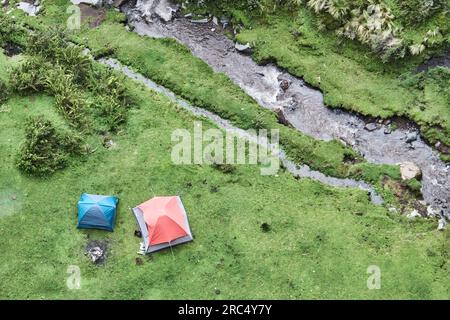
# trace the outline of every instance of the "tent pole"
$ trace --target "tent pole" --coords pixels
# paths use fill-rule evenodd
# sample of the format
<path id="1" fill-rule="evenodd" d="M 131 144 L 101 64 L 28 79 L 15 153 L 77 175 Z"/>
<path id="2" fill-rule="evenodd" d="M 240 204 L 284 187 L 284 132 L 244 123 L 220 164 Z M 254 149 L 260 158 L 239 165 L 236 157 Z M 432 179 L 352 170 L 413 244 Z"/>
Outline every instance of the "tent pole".
<path id="1" fill-rule="evenodd" d="M 169 241 L 169 245 L 171 250 L 172 256 L 174 259 L 174 254 L 172 248 L 171 241 Z"/>

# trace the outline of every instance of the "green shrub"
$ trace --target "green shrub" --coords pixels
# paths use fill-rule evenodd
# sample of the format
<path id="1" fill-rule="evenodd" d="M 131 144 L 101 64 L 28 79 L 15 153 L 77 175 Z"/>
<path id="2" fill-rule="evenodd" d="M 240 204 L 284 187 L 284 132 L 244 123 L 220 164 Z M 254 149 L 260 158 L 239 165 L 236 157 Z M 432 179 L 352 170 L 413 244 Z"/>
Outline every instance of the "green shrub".
<path id="1" fill-rule="evenodd" d="M 414 178 L 413 179 L 407 180 L 405 183 L 406 187 L 415 194 L 418 195 L 420 195 L 422 185 L 420 181 Z"/>
<path id="2" fill-rule="evenodd" d="M 114 97 L 105 95 L 97 96 L 94 100 L 92 106 L 95 117 L 100 125 L 99 129 L 103 131 L 109 131 L 116 132 L 123 123 L 125 123 L 127 116 L 127 109 L 122 106 Z"/>
<path id="3" fill-rule="evenodd" d="M 25 140 L 19 151 L 17 159 L 17 165 L 19 169 L 25 173 L 36 176 L 42 176 L 49 175 L 60 169 L 64 168 L 67 164 L 69 155 L 81 153 L 81 139 L 78 137 L 65 132 L 59 132 L 50 121 L 41 116 L 27 120 L 25 135 Z"/>
<path id="4" fill-rule="evenodd" d="M 129 93 L 128 89 L 125 85 L 125 77 L 104 66 L 97 65 L 93 67 L 90 73 L 89 73 L 85 83 L 88 89 L 93 93 L 99 95 L 106 95 L 111 97 L 124 107 L 128 107 L 133 104 L 132 97 Z"/>
<path id="5" fill-rule="evenodd" d="M 83 125 L 83 118 L 84 112 L 88 106 L 88 102 L 75 84 L 74 78 L 73 74 L 63 69 L 58 65 L 53 68 L 48 70 L 45 76 L 45 87 L 47 91 L 55 97 L 55 102 L 58 109 L 71 124 L 79 125 Z"/>
<path id="6" fill-rule="evenodd" d="M 69 40 L 64 30 L 57 28 L 48 28 L 37 31 L 30 35 L 27 51 L 29 55 L 42 57 L 46 61 L 50 62 L 55 65 L 59 65 L 72 73 L 75 81 L 82 83 L 92 67 L 92 62 L 89 56 L 85 55 L 82 48 L 69 42 Z"/>
<path id="7" fill-rule="evenodd" d="M 25 29 L 18 21 L 14 19 L 9 15 L 0 10 L 0 47 L 4 46 L 8 43 L 19 45 L 23 45 L 25 42 L 26 34 Z"/>
<path id="8" fill-rule="evenodd" d="M 103 130 L 116 132 L 122 124 L 126 122 L 128 109 L 134 102 L 125 83 L 125 79 L 123 75 L 118 74 L 114 71 L 103 66 L 94 65 L 85 81 L 85 85 L 94 96 L 93 106 L 96 117 L 100 120 L 101 124 L 106 126 Z"/>
<path id="9" fill-rule="evenodd" d="M 14 68 L 10 74 L 10 83 L 13 90 L 20 93 L 24 93 L 32 91 L 37 92 L 43 91 L 45 87 L 45 72 L 48 67 L 42 59 L 38 57 L 30 57 L 18 66 Z"/>
<path id="10" fill-rule="evenodd" d="M 446 6 L 446 0 L 408 0 L 406 1 L 399 1 L 399 5 L 401 10 L 401 16 L 407 23 L 412 24 L 417 24 L 425 20 L 438 11 Z"/>
<path id="11" fill-rule="evenodd" d="M 94 64 L 90 58 L 84 54 L 82 48 L 70 43 L 64 31 L 56 28 L 49 28 L 43 31 L 36 32 L 31 36 L 27 52 L 30 55 L 39 57 L 40 61 L 39 65 L 44 67 L 33 66 L 37 62 L 29 62 L 20 67 L 14 80 L 14 84 L 18 91 L 27 89 L 44 90 L 55 97 L 56 104 L 59 110 L 72 124 L 83 127 L 90 121 L 86 118 L 89 107 L 93 109 L 89 112 L 96 117 L 96 127 L 102 130 L 111 131 L 117 131 L 120 125 L 126 121 L 127 109 L 133 102 L 124 83 L 123 77 L 108 68 Z"/>

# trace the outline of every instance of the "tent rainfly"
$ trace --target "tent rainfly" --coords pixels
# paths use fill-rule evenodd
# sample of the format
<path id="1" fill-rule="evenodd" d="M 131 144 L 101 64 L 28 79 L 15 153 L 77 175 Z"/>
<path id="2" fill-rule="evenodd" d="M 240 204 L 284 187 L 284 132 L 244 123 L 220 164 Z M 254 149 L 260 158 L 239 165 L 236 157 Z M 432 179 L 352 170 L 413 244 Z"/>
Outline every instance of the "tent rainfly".
<path id="1" fill-rule="evenodd" d="M 109 231 L 113 231 L 114 227 L 117 207 L 118 202 L 118 198 L 113 196 L 93 195 L 84 193 L 82 194 L 78 203 L 78 223 L 77 228 L 87 228 L 100 229 Z"/>
<path id="2" fill-rule="evenodd" d="M 166 196 L 162 197 L 155 197 L 148 201 L 143 203 L 132 209 L 133 214 L 134 214 L 141 232 L 144 243 L 145 253 L 150 253 L 176 245 L 192 241 L 193 239 L 186 212 L 179 196 Z"/>

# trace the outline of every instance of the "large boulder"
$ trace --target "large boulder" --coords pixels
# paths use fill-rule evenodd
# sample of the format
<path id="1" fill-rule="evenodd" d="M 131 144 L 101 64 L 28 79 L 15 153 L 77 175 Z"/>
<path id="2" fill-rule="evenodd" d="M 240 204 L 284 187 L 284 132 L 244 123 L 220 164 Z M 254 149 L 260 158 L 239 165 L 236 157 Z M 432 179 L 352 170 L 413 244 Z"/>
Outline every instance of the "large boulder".
<path id="1" fill-rule="evenodd" d="M 288 120 L 286 116 L 283 108 L 279 107 L 278 107 L 274 109 L 275 114 L 276 112 L 278 122 L 286 126 L 293 127 L 289 120 Z"/>
<path id="2" fill-rule="evenodd" d="M 30 16 L 35 16 L 39 13 L 41 8 L 40 5 L 39 1 L 32 1 L 28 2 L 24 1 L 25 2 L 20 2 L 16 4 L 17 8 L 20 10 L 21 10 Z"/>
<path id="3" fill-rule="evenodd" d="M 421 174 L 421 170 L 418 166 L 411 162 L 405 162 L 400 164 L 400 168 L 401 176 L 402 180 L 409 180 L 415 178 L 420 178 Z"/>
<path id="4" fill-rule="evenodd" d="M 252 51 L 252 49 L 249 43 L 245 44 L 241 44 L 236 42 L 235 44 L 235 48 L 238 52 L 245 53 L 251 53 Z"/>
<path id="5" fill-rule="evenodd" d="M 71 0 L 71 2 L 75 5 L 84 4 L 91 5 L 96 7 L 100 7 L 102 6 L 104 1 L 102 0 Z"/>
<path id="6" fill-rule="evenodd" d="M 172 6 L 170 2 L 166 0 L 138 0 L 136 4 L 136 8 L 141 12 L 143 18 L 149 22 L 150 22 L 155 18 L 159 18 L 163 21 L 168 22 L 172 20 L 174 14 L 178 9 Z"/>

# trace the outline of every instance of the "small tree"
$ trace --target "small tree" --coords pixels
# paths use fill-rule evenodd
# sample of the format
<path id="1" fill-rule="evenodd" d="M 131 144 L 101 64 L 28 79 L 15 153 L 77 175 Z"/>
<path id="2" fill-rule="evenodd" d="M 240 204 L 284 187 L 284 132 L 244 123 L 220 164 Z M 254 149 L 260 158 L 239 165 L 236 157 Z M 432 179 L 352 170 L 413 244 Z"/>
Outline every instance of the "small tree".
<path id="1" fill-rule="evenodd" d="M 79 137 L 60 132 L 58 132 L 51 122 L 42 116 L 39 116 L 28 120 L 25 132 L 25 140 L 20 149 L 17 160 L 17 165 L 20 170 L 26 173 L 37 176 L 42 176 L 49 175 L 60 169 L 64 168 L 67 164 L 68 158 L 70 154 L 81 153 L 81 140 Z"/>

